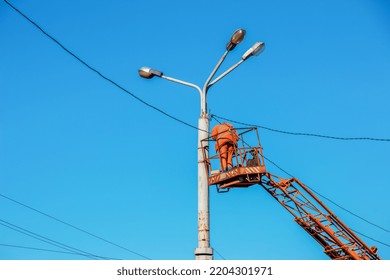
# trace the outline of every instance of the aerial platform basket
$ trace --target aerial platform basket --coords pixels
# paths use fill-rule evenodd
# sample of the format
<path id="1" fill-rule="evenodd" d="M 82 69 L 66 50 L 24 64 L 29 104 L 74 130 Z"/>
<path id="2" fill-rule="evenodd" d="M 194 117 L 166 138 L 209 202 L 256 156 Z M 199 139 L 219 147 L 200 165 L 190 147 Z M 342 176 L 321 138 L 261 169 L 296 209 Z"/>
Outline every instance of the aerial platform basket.
<path id="1" fill-rule="evenodd" d="M 219 155 L 214 148 L 216 141 L 210 137 L 201 141 L 202 150 L 204 154 L 205 162 L 205 167 L 207 170 L 209 186 L 216 185 L 218 192 L 222 190 L 227 191 L 231 188 L 239 188 L 248 187 L 260 183 L 262 175 L 266 174 L 266 170 L 262 148 L 257 128 L 238 128 L 236 130 L 239 136 L 239 140 L 237 146 L 234 150 L 232 160 L 233 164 L 233 168 L 227 170 L 221 170 L 221 160 Z M 208 145 L 211 147 L 209 152 Z"/>

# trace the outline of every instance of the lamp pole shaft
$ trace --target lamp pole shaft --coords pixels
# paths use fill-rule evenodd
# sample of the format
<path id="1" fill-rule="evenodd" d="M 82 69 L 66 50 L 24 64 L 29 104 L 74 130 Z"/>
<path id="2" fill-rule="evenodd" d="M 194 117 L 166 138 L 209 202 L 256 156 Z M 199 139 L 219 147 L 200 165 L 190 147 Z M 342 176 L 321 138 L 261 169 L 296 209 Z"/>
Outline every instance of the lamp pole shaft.
<path id="1" fill-rule="evenodd" d="M 210 218 L 209 203 L 209 192 L 208 179 L 204 156 L 205 157 L 208 158 L 208 141 L 202 145 L 207 146 L 205 150 L 205 154 L 203 153 L 201 141 L 208 138 L 209 122 L 207 113 L 203 111 L 199 119 L 198 126 L 199 130 L 198 131 L 198 248 L 195 249 L 195 256 L 196 260 L 213 260 L 213 251 L 210 245 L 210 223 L 209 216 Z"/>
<path id="2" fill-rule="evenodd" d="M 222 56 L 206 81 L 201 91 L 200 89 L 200 99 L 201 113 L 198 124 L 198 248 L 195 249 L 195 256 L 196 260 L 213 260 L 213 251 L 210 245 L 210 222 L 209 199 L 209 193 L 208 176 L 205 161 L 208 157 L 208 140 L 204 142 L 204 153 L 202 147 L 202 140 L 208 139 L 209 125 L 209 121 L 207 111 L 207 93 L 210 81 L 213 77 L 226 57 L 229 51 L 227 50 Z"/>
<path id="3" fill-rule="evenodd" d="M 209 121 L 207 111 L 207 85 L 227 54 L 225 53 L 223 57 L 219 62 L 207 81 L 203 89 L 203 90 L 197 85 L 174 78 L 162 75 L 161 78 L 177 83 L 197 89 L 200 95 L 200 116 L 198 122 L 198 246 L 195 250 L 195 258 L 198 260 L 213 260 L 213 251 L 210 247 L 210 225 L 209 196 L 208 175 L 205 163 L 205 161 L 208 157 L 208 143 Z M 206 140 L 203 143 L 204 153 L 202 147 L 202 140 Z"/>

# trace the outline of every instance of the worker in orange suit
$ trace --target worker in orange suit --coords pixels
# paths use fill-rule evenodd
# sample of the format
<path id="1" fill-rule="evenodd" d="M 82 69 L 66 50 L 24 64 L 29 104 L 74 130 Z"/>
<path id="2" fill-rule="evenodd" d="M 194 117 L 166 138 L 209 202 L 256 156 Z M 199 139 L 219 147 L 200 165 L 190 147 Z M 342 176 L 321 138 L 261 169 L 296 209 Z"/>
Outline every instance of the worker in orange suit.
<path id="1" fill-rule="evenodd" d="M 212 130 L 212 135 L 211 133 L 212 138 L 216 141 L 215 150 L 219 153 L 221 164 L 221 170 L 226 171 L 234 166 L 232 164 L 232 159 L 233 153 L 237 146 L 238 139 L 239 139 L 238 135 L 236 131 L 231 124 L 227 123 L 222 123 L 215 126 Z"/>

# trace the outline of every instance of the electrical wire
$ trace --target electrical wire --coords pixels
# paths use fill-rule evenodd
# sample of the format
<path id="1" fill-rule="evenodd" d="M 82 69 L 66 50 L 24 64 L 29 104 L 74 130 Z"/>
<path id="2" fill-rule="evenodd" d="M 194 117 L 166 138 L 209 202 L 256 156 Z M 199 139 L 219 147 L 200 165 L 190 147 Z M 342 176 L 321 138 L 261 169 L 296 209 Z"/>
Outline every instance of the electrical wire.
<path id="1" fill-rule="evenodd" d="M 111 79 L 107 77 L 95 68 L 91 66 L 67 48 L 52 36 L 36 23 L 28 17 L 18 9 L 6 0 L 3 1 L 37 28 L 45 35 L 49 38 L 59 46 L 65 51 L 89 69 L 97 74 L 102 78 L 109 82 L 121 90 L 125 92 L 143 104 L 149 107 L 174 120 L 194 129 L 199 130 L 199 128 L 184 121 L 180 119 L 145 101 L 120 85 Z M 360 137 L 341 137 L 325 135 L 309 133 L 292 132 L 281 130 L 271 128 L 259 125 L 253 125 L 241 122 L 236 121 L 222 117 L 218 116 L 214 114 L 213 117 L 217 117 L 221 119 L 235 123 L 253 127 L 253 126 L 275 132 L 292 135 L 300 136 L 304 136 L 317 137 L 338 140 L 360 140 L 379 141 L 383 141 L 390 142 L 390 139 L 386 138 Z"/>
<path id="2" fill-rule="evenodd" d="M 0 243 L 0 246 L 7 247 L 15 248 L 32 250 L 49 252 L 65 254 L 78 255 L 89 257 L 89 255 L 78 253 L 62 251 L 46 249 L 42 248 L 31 247 L 25 246 L 16 245 L 8 244 L 4 244 Z M 111 258 L 105 257 L 105 259 L 117 260 L 121 260 L 122 259 Z"/>
<path id="3" fill-rule="evenodd" d="M 104 75 L 99 71 L 95 68 L 91 66 L 74 53 L 67 48 L 52 36 L 48 33 L 36 23 L 23 13 L 6 0 L 2 0 L 18 13 L 32 24 L 37 28 L 45 35 L 49 38 L 70 55 L 90 70 L 94 72 L 98 75 L 105 80 L 109 82 L 135 99 L 143 104 L 176 121 L 194 129 L 199 130 L 199 128 L 184 121 L 145 101 L 120 85 L 111 79 Z"/>
<path id="4" fill-rule="evenodd" d="M 180 119 L 145 101 L 109 78 L 104 75 L 99 71 L 87 63 L 78 56 L 72 52 L 52 36 L 36 23 L 14 6 L 6 0 L 3 1 L 37 28 L 45 35 L 49 38 L 59 46 L 65 51 L 89 69 L 99 75 L 99 76 L 112 84 L 128 94 L 143 104 L 149 107 L 174 120 L 194 129 L 199 130 L 199 128 L 184 121 Z M 249 126 L 253 126 L 275 132 L 292 135 L 303 136 L 317 137 L 338 140 L 358 140 L 381 141 L 385 141 L 390 142 L 389 138 L 358 137 L 341 137 L 325 135 L 309 133 L 292 132 L 275 129 L 259 125 L 253 125 L 240 122 L 221 117 L 214 114 L 213 116 L 235 123 L 244 125 Z"/>
<path id="5" fill-rule="evenodd" d="M 368 236 L 353 229 L 350 229 L 357 233 L 375 242 L 379 243 L 388 247 L 390 247 L 390 245 L 386 243 L 380 241 L 372 238 Z"/>
<path id="6" fill-rule="evenodd" d="M 5 195 L 0 193 L 0 196 L 8 200 L 26 208 L 31 210 L 40 214 L 56 221 L 72 228 L 89 235 L 100 240 L 117 247 L 148 260 L 152 260 L 150 258 L 127 248 L 117 244 L 113 242 L 98 236 L 88 231 L 82 229 L 64 221 L 53 216 L 43 212 L 33 207 L 27 205 L 21 202 L 11 198 Z"/>
<path id="7" fill-rule="evenodd" d="M 375 141 L 390 142 L 390 138 L 384 138 L 362 137 L 341 137 L 325 135 L 309 133 L 292 132 L 281 130 L 271 128 L 259 125 L 245 123 L 233 120 L 212 114 L 214 115 L 210 116 L 220 123 L 220 119 L 230 122 L 251 127 L 255 127 L 267 130 L 274 132 L 291 135 L 300 136 L 318 137 L 336 140 L 353 141 L 365 141 L 363 140 L 370 141 Z"/>
<path id="8" fill-rule="evenodd" d="M 0 196 L 4 198 L 28 209 L 38 213 L 51 219 L 77 230 L 94 237 L 103 241 L 107 243 L 115 246 L 131 253 L 141 257 L 148 260 L 152 260 L 152 259 L 146 256 L 131 250 L 115 243 L 103 238 L 96 235 L 92 233 L 75 226 L 57 218 L 53 216 L 43 212 L 35 208 L 16 200 L 9 197 L 5 195 L 0 193 Z M 217 254 L 223 259 L 226 259 L 215 249 L 214 249 Z M 69 253 L 72 254 L 84 255 L 86 254 L 74 253 Z"/>
<path id="9" fill-rule="evenodd" d="M 29 236 L 33 238 L 49 244 L 55 246 L 73 253 L 79 254 L 80 253 L 85 256 L 92 259 L 107 259 L 107 258 L 93 254 L 90 253 L 76 248 L 57 241 L 51 239 L 38 234 L 33 232 L 1 219 L 0 220 L 0 225 L 4 225 L 3 226 L 23 234 Z"/>
<path id="10" fill-rule="evenodd" d="M 213 249 L 217 255 L 218 255 L 224 260 L 226 260 L 226 258 L 219 253 L 214 247 Z"/>

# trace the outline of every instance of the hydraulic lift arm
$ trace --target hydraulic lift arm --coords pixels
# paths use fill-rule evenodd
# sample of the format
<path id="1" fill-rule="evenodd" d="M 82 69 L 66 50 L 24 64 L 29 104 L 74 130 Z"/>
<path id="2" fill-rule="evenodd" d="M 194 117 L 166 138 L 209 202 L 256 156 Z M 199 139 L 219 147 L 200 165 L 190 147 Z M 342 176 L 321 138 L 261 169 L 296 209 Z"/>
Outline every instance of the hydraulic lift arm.
<path id="1" fill-rule="evenodd" d="M 294 221 L 296 222 L 317 241 L 320 245 L 324 247 L 324 251 L 331 259 L 340 260 L 380 260 L 376 247 L 369 247 L 350 229 L 336 216 L 334 215 L 328 207 L 315 196 L 313 192 L 296 178 L 284 179 L 268 173 L 264 173 L 260 185 L 269 193 L 286 209 L 295 217 Z"/>
<path id="2" fill-rule="evenodd" d="M 299 225 L 308 233 L 324 248 L 324 252 L 332 259 L 337 260 L 380 260 L 376 247 L 369 247 L 328 208 L 308 187 L 295 178 L 285 179 L 271 174 L 267 172 L 260 143 L 260 139 L 256 128 L 246 128 L 239 134 L 240 142 L 235 149 L 234 156 L 235 161 L 233 168 L 226 171 L 220 170 L 221 160 L 220 155 L 209 156 L 205 162 L 205 168 L 209 175 L 208 181 L 209 185 L 217 185 L 217 192 L 226 192 L 233 188 L 244 188 L 259 184 L 270 194 L 287 210 L 294 216 L 294 221 Z M 257 146 L 250 146 L 244 139 L 244 135 L 252 138 L 250 132 L 256 132 L 257 140 Z M 204 140 L 206 144 L 202 148 L 206 158 L 205 151 L 211 138 Z"/>

